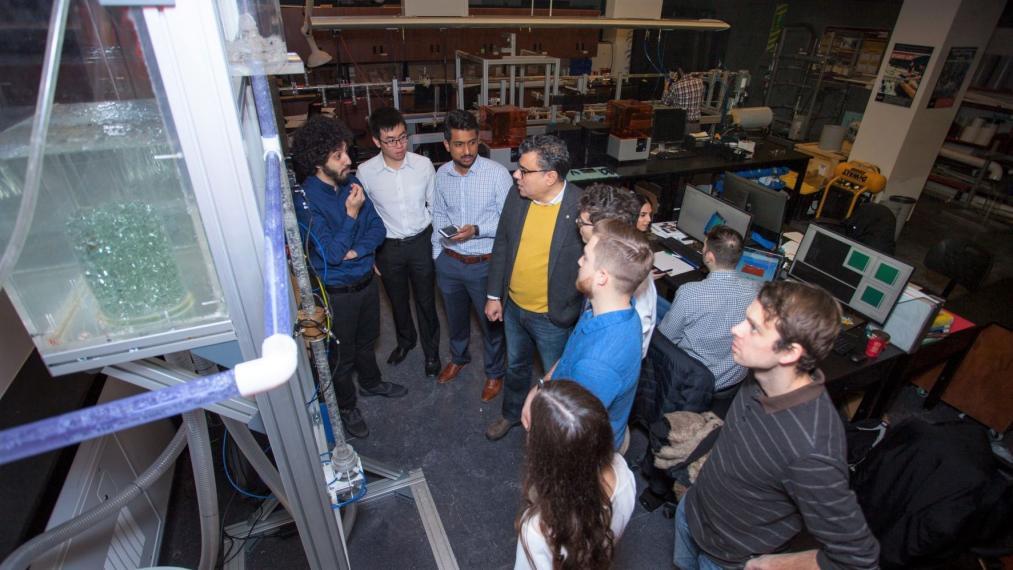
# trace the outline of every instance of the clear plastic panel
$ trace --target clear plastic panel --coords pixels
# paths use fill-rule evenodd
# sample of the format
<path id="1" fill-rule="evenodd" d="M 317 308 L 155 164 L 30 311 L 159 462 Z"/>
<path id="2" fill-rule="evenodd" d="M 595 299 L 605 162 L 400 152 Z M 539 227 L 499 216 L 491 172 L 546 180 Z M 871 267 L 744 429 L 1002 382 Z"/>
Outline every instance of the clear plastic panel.
<path id="1" fill-rule="evenodd" d="M 99 7 L 98 2 L 74 1 L 71 6 L 55 101 L 47 137 L 38 205 L 26 245 L 6 289 L 44 357 L 67 351 L 108 346 L 111 352 L 123 351 L 123 345 L 153 334 L 186 330 L 197 326 L 227 320 L 228 315 L 178 145 L 172 119 L 162 113 L 160 84 L 144 53 L 130 9 Z M 0 178 L 7 189 L 21 188 L 27 156 L 32 117 L 28 116 L 0 131 Z M 4 225 L 10 209 L 3 205 Z"/>
<path id="2" fill-rule="evenodd" d="M 29 128 L 35 113 L 51 7 L 48 3 L 23 3 L 17 7 L 12 7 L 4 15 L 5 32 L 0 34 L 0 90 L 0 133 L 15 124 L 27 121 Z M 13 232 L 22 197 L 27 161 L 15 163 L 0 163 L 0 256 L 5 250 Z"/>

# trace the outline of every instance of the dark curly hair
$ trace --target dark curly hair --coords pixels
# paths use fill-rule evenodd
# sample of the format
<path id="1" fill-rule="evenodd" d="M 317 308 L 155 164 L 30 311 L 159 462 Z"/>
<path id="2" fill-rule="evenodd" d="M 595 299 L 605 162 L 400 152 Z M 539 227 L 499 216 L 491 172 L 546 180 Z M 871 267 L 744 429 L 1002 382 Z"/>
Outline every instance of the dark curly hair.
<path id="1" fill-rule="evenodd" d="M 763 309 L 765 321 L 774 321 L 777 332 L 781 337 L 774 347 L 774 351 L 783 351 L 796 342 L 803 348 L 803 353 L 796 365 L 796 370 L 800 373 L 808 373 L 814 370 L 819 362 L 828 355 L 840 330 L 841 308 L 835 299 L 826 291 L 819 287 L 796 282 L 780 281 L 765 284 L 759 293 L 758 300 Z"/>
<path id="2" fill-rule="evenodd" d="M 588 213 L 589 221 L 593 224 L 605 219 L 615 219 L 635 226 L 638 218 L 641 205 L 632 191 L 622 188 L 600 183 L 596 183 L 585 189 L 579 200 L 579 211 Z"/>
<path id="3" fill-rule="evenodd" d="M 298 180 L 302 181 L 316 173 L 317 167 L 325 165 L 330 154 L 344 147 L 350 147 L 353 140 L 353 134 L 341 121 L 322 115 L 315 115 L 301 128 L 294 133 L 291 148 L 292 161 Z"/>
<path id="4" fill-rule="evenodd" d="M 515 523 L 525 554 L 531 559 L 522 531 L 524 524 L 537 514 L 540 518 L 540 530 L 552 552 L 555 569 L 589 569 L 608 568 L 614 553 L 615 538 L 611 528 L 612 513 L 611 498 L 601 482 L 604 470 L 611 465 L 614 454 L 613 434 L 606 409 L 599 399 L 577 383 L 569 380 L 555 380 L 544 384 L 531 401 L 531 418 L 527 444 L 526 466 L 522 490 L 523 508 Z"/>

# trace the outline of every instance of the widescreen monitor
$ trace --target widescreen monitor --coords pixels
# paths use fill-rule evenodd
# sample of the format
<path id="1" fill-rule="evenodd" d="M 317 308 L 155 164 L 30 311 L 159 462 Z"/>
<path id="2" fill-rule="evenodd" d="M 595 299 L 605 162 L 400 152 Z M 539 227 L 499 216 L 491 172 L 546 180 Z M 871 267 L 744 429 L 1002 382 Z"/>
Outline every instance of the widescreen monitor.
<path id="1" fill-rule="evenodd" d="M 751 214 L 753 231 L 757 232 L 763 239 L 773 244 L 772 249 L 776 249 L 780 244 L 780 238 L 788 201 L 788 193 L 767 188 L 752 180 L 748 179 L 727 171 L 724 177 L 723 199 Z"/>
<path id="2" fill-rule="evenodd" d="M 748 235 L 751 218 L 749 214 L 693 186 L 687 185 L 680 211 L 680 215 L 677 224 L 679 230 L 691 237 L 701 242 L 705 241 L 707 233 L 714 227 L 718 225 L 726 225 L 736 230 L 744 237 Z"/>
<path id="3" fill-rule="evenodd" d="M 800 245 L 789 271 L 789 278 L 821 286 L 850 309 L 876 323 L 884 323 L 902 294 L 913 271 L 912 266 L 815 224 L 810 224 Z"/>

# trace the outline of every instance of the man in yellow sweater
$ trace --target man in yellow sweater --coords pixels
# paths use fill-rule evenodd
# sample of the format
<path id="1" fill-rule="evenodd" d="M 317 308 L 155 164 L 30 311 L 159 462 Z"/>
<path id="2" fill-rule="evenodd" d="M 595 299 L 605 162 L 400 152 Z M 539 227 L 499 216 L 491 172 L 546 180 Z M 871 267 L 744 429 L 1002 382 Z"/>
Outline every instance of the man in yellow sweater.
<path id="1" fill-rule="evenodd" d="M 484 311 L 490 321 L 503 320 L 507 347 L 507 359 L 502 416 L 487 429 L 486 438 L 498 441 L 520 422 L 522 406 L 530 388 L 533 352 L 537 348 L 544 370 L 548 371 L 560 357 L 573 325 L 579 317 L 583 297 L 574 286 L 583 245 L 578 229 L 580 188 L 565 181 L 571 160 L 565 143 L 553 135 L 534 135 L 520 145 L 519 168 L 513 173 L 517 191 L 511 191 L 503 207 L 492 252 L 488 280 L 488 300 Z"/>

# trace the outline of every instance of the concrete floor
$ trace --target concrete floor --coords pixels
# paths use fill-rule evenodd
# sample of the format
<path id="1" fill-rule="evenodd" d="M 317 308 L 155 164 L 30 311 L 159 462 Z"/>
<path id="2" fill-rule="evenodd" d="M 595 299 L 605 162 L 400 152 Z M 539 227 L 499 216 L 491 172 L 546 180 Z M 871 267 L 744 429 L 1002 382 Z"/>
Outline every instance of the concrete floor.
<path id="1" fill-rule="evenodd" d="M 372 432 L 368 439 L 352 441 L 359 453 L 398 467 L 423 468 L 460 568 L 503 569 L 513 566 L 516 537 L 513 526 L 518 507 L 525 432 L 518 428 L 500 442 L 489 442 L 482 435 L 487 424 L 499 416 L 500 399 L 486 405 L 479 400 L 483 380 L 477 327 L 473 326 L 474 360 L 451 385 L 438 386 L 423 374 L 423 356 L 418 348 L 396 368 L 383 363 L 394 345 L 389 312 L 384 304 L 382 334 L 376 354 L 386 379 L 409 386 L 409 395 L 399 400 L 362 399 L 360 405 Z M 925 269 L 922 262 L 929 247 L 944 236 L 966 237 L 991 246 L 997 258 L 989 282 L 1013 276 L 1013 242 L 1010 228 L 997 223 L 982 224 L 978 215 L 925 195 L 898 240 L 897 257 L 917 267 L 912 281 L 939 291 L 947 280 Z M 355 568 L 435 568 L 417 511 L 411 501 L 390 496 L 362 508 L 348 544 L 349 556 Z M 618 550 L 615 568 L 670 568 L 673 548 L 673 523 L 658 511 L 647 513 L 638 505 Z M 199 557 L 199 535 L 190 466 L 180 461 L 160 562 L 165 565 L 195 568 Z M 307 566 L 298 537 L 290 532 L 287 536 L 265 538 L 252 545 L 247 554 L 247 568 L 298 568 Z M 254 511 L 255 500 L 236 498 L 219 476 L 219 497 L 229 525 Z M 894 417 L 920 413 L 920 400 L 913 388 L 907 387 L 889 412 Z M 638 458 L 645 447 L 644 437 L 636 432 L 627 458 Z M 956 412 L 942 403 L 932 413 L 956 416 Z M 447 358 L 444 326 L 443 357 Z M 959 287 L 954 296 L 964 293 Z"/>

